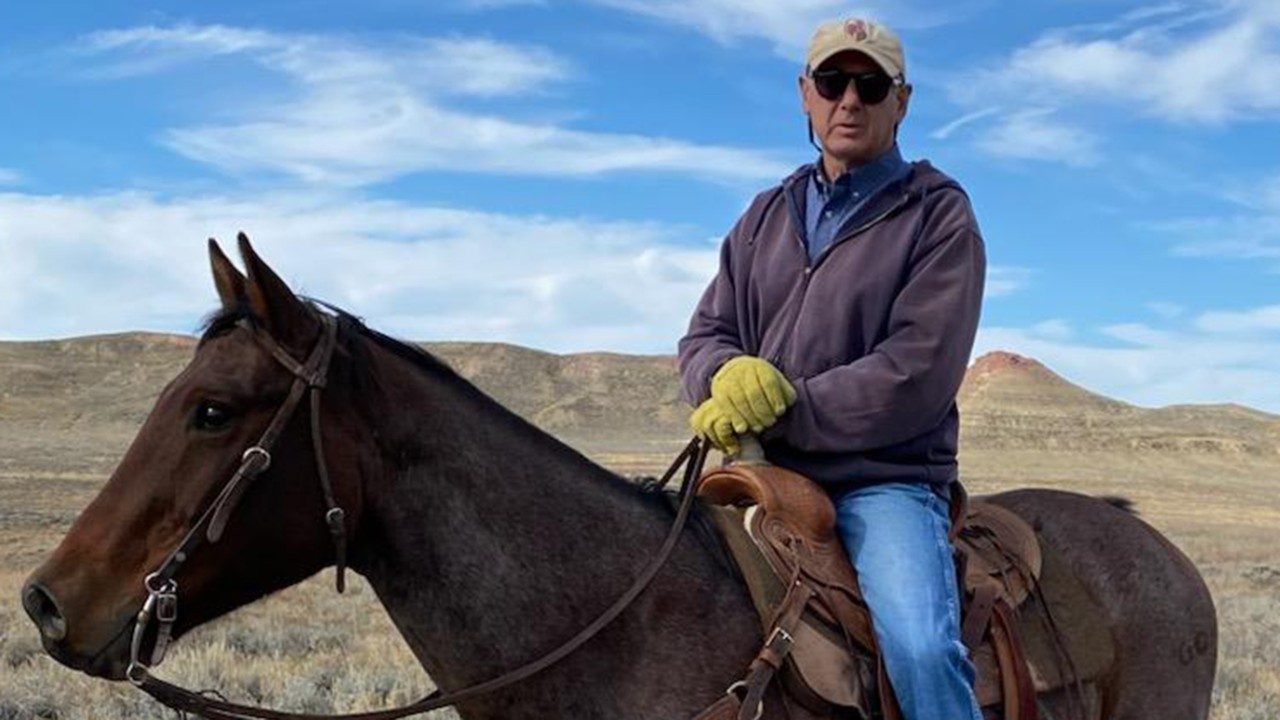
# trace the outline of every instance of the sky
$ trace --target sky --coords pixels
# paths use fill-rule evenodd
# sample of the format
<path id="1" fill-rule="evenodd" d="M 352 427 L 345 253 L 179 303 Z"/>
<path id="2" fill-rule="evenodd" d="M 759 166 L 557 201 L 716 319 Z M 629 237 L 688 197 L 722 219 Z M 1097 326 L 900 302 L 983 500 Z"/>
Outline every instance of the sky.
<path id="1" fill-rule="evenodd" d="M 204 243 L 216 236 L 233 255 L 238 230 L 297 291 L 343 306 L 385 332 L 416 341 L 497 340 L 547 350 L 671 354 L 716 267 L 718 244 L 753 196 L 817 155 L 807 141 L 795 85 L 809 35 L 820 21 L 861 14 L 887 23 L 901 34 L 914 95 L 898 141 L 907 159 L 926 159 L 961 182 L 972 200 L 985 242 L 989 274 L 973 359 L 993 349 L 1026 354 L 1088 389 L 1141 406 L 1232 402 L 1280 413 L 1280 1 L 1214 0 L 1158 3 L 1099 0 L 834 2 L 742 0 L 266 0 L 195 3 L 96 1 L 4 4 L 0 20 L 0 340 L 29 340 L 135 330 L 193 333 L 216 302 Z"/>

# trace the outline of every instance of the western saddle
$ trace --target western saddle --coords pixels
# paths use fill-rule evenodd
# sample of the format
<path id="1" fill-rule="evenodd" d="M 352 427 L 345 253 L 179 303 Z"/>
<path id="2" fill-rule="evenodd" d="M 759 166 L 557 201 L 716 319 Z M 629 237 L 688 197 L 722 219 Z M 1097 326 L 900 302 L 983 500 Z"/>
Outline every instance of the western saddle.
<path id="1" fill-rule="evenodd" d="M 733 684 L 723 699 L 699 716 L 699 720 L 757 720 L 764 716 L 766 693 L 774 676 L 780 676 L 784 709 L 769 717 L 900 720 L 901 716 L 877 647 L 869 614 L 847 555 L 835 531 L 835 508 L 824 489 L 800 474 L 766 463 L 756 444 L 744 444 L 750 455 L 702 474 L 696 492 L 742 572 L 762 621 L 765 642 L 742 680 Z M 964 601 L 961 633 L 979 670 L 975 692 L 981 706 L 998 706 L 1003 720 L 1037 720 L 1036 692 L 1018 628 L 1017 608 L 1028 598 L 1041 572 L 1042 550 L 1031 526 L 1010 511 L 990 503 L 970 501 L 958 482 L 951 506 L 951 538 Z"/>

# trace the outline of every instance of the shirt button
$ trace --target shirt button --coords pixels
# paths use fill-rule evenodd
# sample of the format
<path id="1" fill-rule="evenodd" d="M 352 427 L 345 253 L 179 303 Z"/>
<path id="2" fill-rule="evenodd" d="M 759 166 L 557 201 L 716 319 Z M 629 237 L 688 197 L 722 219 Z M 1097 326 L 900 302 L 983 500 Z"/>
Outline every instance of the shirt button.
<path id="1" fill-rule="evenodd" d="M 824 212 L 824 216 L 828 218 L 832 217 L 834 211 L 828 210 Z"/>
<path id="2" fill-rule="evenodd" d="M 810 275 L 813 268 L 809 267 L 805 267 L 803 271 L 805 275 Z"/>

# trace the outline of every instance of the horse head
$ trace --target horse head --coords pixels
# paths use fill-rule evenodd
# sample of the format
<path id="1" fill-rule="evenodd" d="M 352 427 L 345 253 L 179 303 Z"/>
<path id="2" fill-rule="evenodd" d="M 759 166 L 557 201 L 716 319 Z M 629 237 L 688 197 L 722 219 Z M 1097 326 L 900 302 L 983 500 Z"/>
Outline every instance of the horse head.
<path id="1" fill-rule="evenodd" d="M 314 437 L 333 459 L 335 474 L 330 483 L 316 481 L 324 463 L 313 436 L 305 397 L 295 412 L 276 421 L 295 388 L 298 369 L 324 340 L 331 319 L 297 297 L 240 236 L 239 244 L 246 271 L 243 275 L 211 239 L 209 246 L 212 272 L 221 304 L 188 365 L 163 390 L 118 467 L 48 559 L 30 576 L 21 593 L 23 606 L 38 627 L 44 648 L 60 662 L 93 675 L 122 680 L 132 658 L 149 657 L 161 641 L 156 628 L 136 630 L 139 610 L 162 584 L 181 600 L 181 608 L 164 632 L 175 637 L 213 618 L 308 577 L 334 561 L 337 536 L 356 526 L 361 506 L 357 425 L 345 417 L 354 392 L 333 382 L 325 392 L 326 422 Z M 268 456 L 249 452 L 274 422 L 280 426 Z M 331 376 L 350 360 L 341 348 L 323 363 Z M 243 486 L 228 499 L 228 483 L 241 473 Z M 173 614 L 173 606 L 152 610 Z M 324 385 L 324 377 L 307 385 Z"/>

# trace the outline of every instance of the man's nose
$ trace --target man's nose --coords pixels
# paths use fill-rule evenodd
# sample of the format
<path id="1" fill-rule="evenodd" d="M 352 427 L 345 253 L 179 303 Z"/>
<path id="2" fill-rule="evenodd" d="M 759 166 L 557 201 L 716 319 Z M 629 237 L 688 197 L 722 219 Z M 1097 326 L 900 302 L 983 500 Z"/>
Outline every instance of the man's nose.
<path id="1" fill-rule="evenodd" d="M 44 638 L 52 642 L 58 642 L 64 639 L 67 633 L 67 623 L 54 596 L 45 588 L 37 582 L 31 582 L 24 587 L 21 594 L 23 608 L 36 625 Z"/>
<path id="2" fill-rule="evenodd" d="M 847 109 L 854 109 L 862 106 L 863 104 L 858 94 L 855 83 L 851 78 L 840 99 L 840 106 Z"/>

